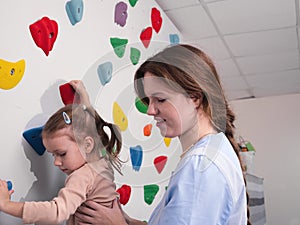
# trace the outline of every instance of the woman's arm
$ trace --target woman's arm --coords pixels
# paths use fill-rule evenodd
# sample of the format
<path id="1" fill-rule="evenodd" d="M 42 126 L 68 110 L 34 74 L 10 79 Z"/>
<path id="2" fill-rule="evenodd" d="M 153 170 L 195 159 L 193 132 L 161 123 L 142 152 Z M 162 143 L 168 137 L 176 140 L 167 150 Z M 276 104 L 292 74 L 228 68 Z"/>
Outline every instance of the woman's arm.
<path id="1" fill-rule="evenodd" d="M 80 222 L 79 224 L 83 225 L 87 224 L 104 225 L 146 225 L 146 223 L 141 221 L 130 218 L 128 215 L 123 212 L 121 208 L 117 199 L 115 200 L 114 200 L 112 208 L 109 208 L 96 203 L 91 201 L 86 202 L 85 205 L 80 207 L 75 214 L 75 215 Z M 84 221 L 86 222 L 81 222 Z"/>
<path id="2" fill-rule="evenodd" d="M 130 225 L 147 225 L 147 222 L 142 221 L 131 218 L 130 217 L 129 224 Z"/>
<path id="3" fill-rule="evenodd" d="M 2 180 L 0 180 L 0 211 L 16 217 L 22 218 L 23 212 L 24 203 L 22 202 L 14 202 L 10 200 L 10 196 L 12 195 L 13 191 L 8 191 L 7 182 Z"/>

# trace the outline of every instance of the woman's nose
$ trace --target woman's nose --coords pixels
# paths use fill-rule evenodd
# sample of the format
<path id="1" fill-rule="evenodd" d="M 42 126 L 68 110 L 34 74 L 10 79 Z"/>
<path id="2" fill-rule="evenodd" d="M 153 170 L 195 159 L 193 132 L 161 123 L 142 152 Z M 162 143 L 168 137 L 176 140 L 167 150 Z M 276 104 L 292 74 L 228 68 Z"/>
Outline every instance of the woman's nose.
<path id="1" fill-rule="evenodd" d="M 149 115 L 156 115 L 157 113 L 157 109 L 155 105 L 155 104 L 150 101 L 148 106 L 147 113 Z"/>

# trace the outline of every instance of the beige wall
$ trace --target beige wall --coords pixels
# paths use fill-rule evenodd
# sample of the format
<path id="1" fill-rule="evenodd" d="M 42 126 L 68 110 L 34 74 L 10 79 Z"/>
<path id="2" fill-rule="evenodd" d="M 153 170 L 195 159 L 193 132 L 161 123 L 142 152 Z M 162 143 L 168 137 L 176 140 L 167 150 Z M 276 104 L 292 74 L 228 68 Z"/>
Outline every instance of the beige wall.
<path id="1" fill-rule="evenodd" d="M 254 159 L 254 171 L 256 175 L 264 178 L 265 198 L 266 213 L 268 225 L 283 225 L 281 224 L 293 225 L 300 224 L 300 135 L 300 94 L 264 98 L 235 101 L 231 102 L 232 107 L 237 114 L 236 126 L 239 134 L 250 141 L 256 149 L 256 153 Z"/>

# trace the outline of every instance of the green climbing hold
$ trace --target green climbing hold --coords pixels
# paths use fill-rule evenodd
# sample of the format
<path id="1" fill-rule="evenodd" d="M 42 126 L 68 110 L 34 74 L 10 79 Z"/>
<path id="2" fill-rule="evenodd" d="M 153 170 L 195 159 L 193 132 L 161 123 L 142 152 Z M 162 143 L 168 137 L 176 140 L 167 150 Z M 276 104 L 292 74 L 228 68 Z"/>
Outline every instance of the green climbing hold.
<path id="1" fill-rule="evenodd" d="M 156 195 L 159 190 L 159 186 L 155 184 L 151 184 L 153 185 L 145 185 L 144 188 L 144 201 L 149 205 L 151 205 Z"/>
<path id="2" fill-rule="evenodd" d="M 129 0 L 130 5 L 133 7 L 135 6 L 138 0 Z"/>
<path id="3" fill-rule="evenodd" d="M 106 149 L 104 148 L 100 150 L 101 157 L 102 156 L 106 156 L 107 154 Z"/>
<path id="4" fill-rule="evenodd" d="M 142 113 L 146 114 L 148 109 L 148 106 L 142 102 L 140 98 L 136 97 L 135 101 L 135 105 L 138 111 Z"/>
<path id="5" fill-rule="evenodd" d="M 122 58 L 124 55 L 127 43 L 128 43 L 128 39 L 114 38 L 110 38 L 110 40 L 111 44 L 114 49 L 115 54 L 120 58 Z"/>
<path id="6" fill-rule="evenodd" d="M 130 57 L 131 61 L 133 65 L 136 65 L 139 61 L 141 53 L 139 49 L 131 47 L 133 48 L 131 48 Z"/>

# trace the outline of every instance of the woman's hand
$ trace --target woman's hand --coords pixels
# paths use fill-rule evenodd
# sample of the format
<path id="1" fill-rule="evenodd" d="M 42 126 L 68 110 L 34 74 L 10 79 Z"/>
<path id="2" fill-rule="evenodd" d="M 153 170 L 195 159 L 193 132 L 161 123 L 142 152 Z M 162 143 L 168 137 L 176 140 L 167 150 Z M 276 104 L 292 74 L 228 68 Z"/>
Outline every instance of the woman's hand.
<path id="1" fill-rule="evenodd" d="M 74 102 L 80 102 L 82 104 L 87 105 L 85 106 L 90 107 L 91 105 L 88 93 L 82 81 L 80 80 L 71 80 L 69 83 L 74 89 L 76 93 L 75 92 L 75 97 Z"/>
<path id="2" fill-rule="evenodd" d="M 116 198 L 113 202 L 113 204 L 112 208 L 109 208 L 99 204 L 92 201 L 88 201 L 76 211 L 75 215 L 80 225 L 90 224 L 97 225 L 127 225 L 127 224 L 120 206 L 118 201 Z"/>

